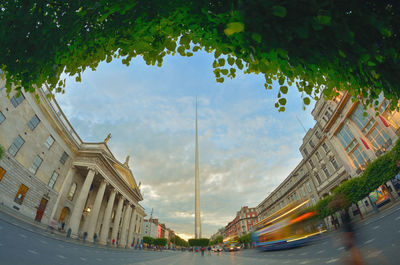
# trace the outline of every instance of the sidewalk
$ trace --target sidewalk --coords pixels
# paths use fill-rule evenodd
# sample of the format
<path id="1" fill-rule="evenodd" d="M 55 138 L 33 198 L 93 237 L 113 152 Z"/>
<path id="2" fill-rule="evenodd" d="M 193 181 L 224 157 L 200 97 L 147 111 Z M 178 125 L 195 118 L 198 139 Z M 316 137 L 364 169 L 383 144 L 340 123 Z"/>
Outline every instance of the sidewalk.
<path id="1" fill-rule="evenodd" d="M 132 251 L 128 249 L 114 247 L 106 246 L 89 242 L 84 243 L 82 240 L 67 238 L 65 233 L 57 230 L 51 230 L 48 225 L 41 223 L 35 221 L 28 218 L 20 213 L 1 204 L 0 205 L 0 220 L 28 231 L 36 233 L 42 235 L 46 237 L 55 239 L 61 241 L 84 246 L 96 248 L 100 248 L 109 250 L 124 251 Z"/>

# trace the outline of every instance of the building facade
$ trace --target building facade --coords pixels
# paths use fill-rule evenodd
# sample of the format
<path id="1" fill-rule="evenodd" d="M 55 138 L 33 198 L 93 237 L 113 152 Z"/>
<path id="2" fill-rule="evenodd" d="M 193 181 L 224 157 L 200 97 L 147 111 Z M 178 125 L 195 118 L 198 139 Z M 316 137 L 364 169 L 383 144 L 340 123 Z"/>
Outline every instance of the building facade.
<path id="1" fill-rule="evenodd" d="M 252 231 L 253 224 L 254 225 L 257 221 L 258 217 L 257 212 L 255 207 L 253 207 L 243 206 L 237 213 L 235 218 L 230 222 L 228 224 L 225 228 L 223 234 L 224 238 L 232 237 L 236 237 L 236 236 L 240 237 Z"/>
<path id="2" fill-rule="evenodd" d="M 369 163 L 392 148 L 400 133 L 400 113 L 388 109 L 389 102 L 381 96 L 376 110 L 372 108 L 364 109 L 362 104 L 358 101 L 353 101 L 348 93 L 340 93 L 335 99 L 327 101 L 321 99 L 317 101 L 312 113 L 313 117 L 316 122 L 313 128 L 309 129 L 304 137 L 300 150 L 303 158 L 296 168 L 290 173 L 288 177 L 257 206 L 257 211 L 261 220 L 282 208 L 292 201 L 309 199 L 309 204 L 314 204 L 320 199 L 332 194 L 333 190 L 346 180 L 360 175 Z M 360 206 L 360 212 L 372 211 L 372 206 L 365 198 Z M 396 189 L 390 181 L 386 184 L 390 187 L 396 197 Z M 358 215 L 358 210 L 352 210 L 353 215 Z"/>
<path id="3" fill-rule="evenodd" d="M 54 226 L 58 224 L 60 228 L 70 232 L 72 237 L 81 237 L 85 235 L 90 242 L 96 234 L 100 243 L 105 244 L 114 240 L 122 247 L 130 246 L 131 242 L 140 242 L 142 238 L 142 225 L 145 214 L 143 207 L 138 203 L 143 199 L 132 172 L 128 165 L 129 156 L 124 163 L 119 162 L 107 146 L 110 135 L 103 141 L 96 143 L 84 143 L 68 121 L 55 99 L 49 101 L 46 96 L 49 92 L 38 88 L 39 104 L 32 94 L 22 92 L 18 98 L 16 94 L 11 94 L 9 99 L 4 88 L 4 79 L 0 85 L 0 143 L 6 151 L 3 158 L 0 162 L 0 200 L 2 204 L 34 220 Z"/>

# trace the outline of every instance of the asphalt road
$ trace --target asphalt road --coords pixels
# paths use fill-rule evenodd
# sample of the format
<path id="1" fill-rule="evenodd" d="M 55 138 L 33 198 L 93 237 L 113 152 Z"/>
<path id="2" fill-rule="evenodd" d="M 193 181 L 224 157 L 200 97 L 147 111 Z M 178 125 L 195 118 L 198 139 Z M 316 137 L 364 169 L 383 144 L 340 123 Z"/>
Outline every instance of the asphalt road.
<path id="1" fill-rule="evenodd" d="M 94 264 L 99 265 L 104 264 L 121 265 L 138 264 L 142 265 L 159 264 L 183 265 L 190 264 L 242 264 L 246 265 L 259 264 L 267 265 L 300 264 L 346 264 L 347 252 L 342 245 L 340 233 L 329 233 L 312 244 L 294 249 L 269 252 L 260 252 L 256 250 L 244 250 L 233 253 L 213 253 L 209 257 L 206 252 L 204 257 L 199 253 L 165 251 L 161 252 L 112 249 L 86 245 L 80 245 L 50 237 L 45 234 L 30 231 L 0 219 L 0 264 L 15 265 L 25 264 L 34 265 Z M 382 214 L 375 216 L 357 226 L 356 238 L 359 250 L 363 258 L 364 264 L 391 264 L 395 265 L 400 264 L 400 207 L 398 206 Z"/>

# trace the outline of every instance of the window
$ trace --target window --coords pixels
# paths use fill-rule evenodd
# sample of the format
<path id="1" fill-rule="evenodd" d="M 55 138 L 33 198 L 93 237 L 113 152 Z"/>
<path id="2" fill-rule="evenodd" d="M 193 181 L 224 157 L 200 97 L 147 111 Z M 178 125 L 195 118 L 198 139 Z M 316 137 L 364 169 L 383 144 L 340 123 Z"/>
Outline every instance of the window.
<path id="1" fill-rule="evenodd" d="M 27 123 L 28 127 L 33 131 L 36 128 L 40 121 L 38 117 L 36 116 L 38 115 L 34 115 L 31 120 Z"/>
<path id="2" fill-rule="evenodd" d="M 327 143 L 323 143 L 322 146 L 325 152 L 328 153 L 329 151 L 329 149 L 327 145 L 325 144 Z"/>
<path id="3" fill-rule="evenodd" d="M 350 155 L 354 164 L 356 168 L 360 168 L 364 166 L 366 163 L 368 159 L 365 153 L 361 150 L 360 146 L 357 146 Z"/>
<path id="4" fill-rule="evenodd" d="M 319 161 L 320 159 L 321 161 L 321 157 L 318 151 L 317 150 L 315 154 Z"/>
<path id="5" fill-rule="evenodd" d="M 21 184 L 17 193 L 14 200 L 15 202 L 21 205 L 29 188 L 23 184 Z"/>
<path id="6" fill-rule="evenodd" d="M 68 158 L 69 157 L 67 153 L 65 152 L 64 152 L 61 157 L 60 160 L 60 162 L 64 165 Z"/>
<path id="7" fill-rule="evenodd" d="M 368 136 L 368 138 L 372 145 L 375 150 L 379 149 L 382 146 L 387 142 L 389 138 L 390 138 L 379 124 L 373 128 Z"/>
<path id="8" fill-rule="evenodd" d="M 309 142 L 309 144 L 313 149 L 315 146 L 315 145 L 311 139 Z"/>
<path id="9" fill-rule="evenodd" d="M 351 133 L 348 127 L 346 125 L 339 131 L 338 135 L 337 135 L 342 145 L 352 160 L 353 164 L 356 168 L 360 168 L 361 167 L 365 164 L 367 160 L 367 156 L 358 144 L 354 137 Z"/>
<path id="10" fill-rule="evenodd" d="M 338 138 L 342 145 L 346 150 L 347 151 L 353 147 L 352 144 L 354 141 L 355 143 L 355 139 L 353 135 L 350 131 L 347 125 L 344 125 L 337 135 Z"/>
<path id="11" fill-rule="evenodd" d="M 0 181 L 1 181 L 6 172 L 4 168 L 0 167 Z"/>
<path id="12" fill-rule="evenodd" d="M 319 186 L 322 182 L 320 177 L 317 173 L 315 176 L 315 177 L 318 183 Z"/>
<path id="13" fill-rule="evenodd" d="M 70 190 L 68 194 L 68 200 L 72 201 L 74 197 L 76 191 L 77 185 L 76 183 L 73 183 L 71 186 Z M 114 219 L 115 212 L 113 212 L 112 220 L 113 219 Z"/>
<path id="14" fill-rule="evenodd" d="M 59 175 L 56 171 L 54 171 L 48 183 L 48 187 L 53 188 L 56 182 Z"/>
<path id="15" fill-rule="evenodd" d="M 49 150 L 50 148 L 54 142 L 55 141 L 53 137 L 50 135 L 47 139 L 45 143 L 44 144 Z"/>
<path id="16" fill-rule="evenodd" d="M 298 192 L 297 194 L 295 191 L 294 195 L 295 193 L 296 200 L 299 200 Z"/>
<path id="17" fill-rule="evenodd" d="M 301 188 L 301 191 L 304 198 L 306 195 L 305 190 L 303 185 Z"/>
<path id="18" fill-rule="evenodd" d="M 43 160 L 38 156 L 36 156 L 33 161 L 33 162 L 30 167 L 29 170 L 32 174 L 36 174 L 37 171 L 41 164 Z"/>
<path id="19" fill-rule="evenodd" d="M 336 171 L 337 170 L 339 169 L 339 165 L 338 165 L 336 160 L 335 159 L 334 157 L 331 161 L 331 163 Z"/>
<path id="20" fill-rule="evenodd" d="M 312 198 L 312 204 L 315 205 L 316 203 L 316 201 L 313 195 Z"/>
<path id="21" fill-rule="evenodd" d="M 318 130 L 317 132 L 316 130 L 315 135 L 317 139 L 321 139 L 321 136 Z"/>
<path id="22" fill-rule="evenodd" d="M 307 187 L 307 189 L 310 193 L 311 191 L 311 187 L 308 181 L 306 185 Z"/>
<path id="23" fill-rule="evenodd" d="M 309 163 L 312 169 L 313 168 L 315 167 L 312 160 L 310 158 Z"/>
<path id="24" fill-rule="evenodd" d="M 309 156 L 309 154 L 306 148 L 304 148 L 303 151 L 306 156 Z"/>
<path id="25" fill-rule="evenodd" d="M 4 120 L 6 119 L 2 112 L 0 110 L 0 124 L 3 123 Z"/>
<path id="26" fill-rule="evenodd" d="M 8 151 L 11 155 L 15 157 L 18 152 L 24 143 L 24 140 L 18 135 L 16 139 L 14 141 L 10 146 L 8 150 Z"/>
<path id="27" fill-rule="evenodd" d="M 367 125 L 372 122 L 370 122 L 371 118 L 369 114 L 363 109 L 362 105 L 358 105 L 355 111 L 352 113 L 351 118 L 360 130 L 364 131 L 366 127 L 370 127 L 368 126 Z"/>
<path id="28" fill-rule="evenodd" d="M 331 113 L 327 111 L 326 110 L 325 115 L 327 118 L 329 120 L 331 116 Z"/>
<path id="29" fill-rule="evenodd" d="M 11 102 L 14 107 L 17 107 L 24 99 L 24 97 L 22 93 L 18 96 L 20 97 L 16 97 L 16 95 L 15 95 L 11 98 Z"/>
<path id="30" fill-rule="evenodd" d="M 325 165 L 322 169 L 326 177 L 329 178 L 330 174 L 326 166 Z"/>

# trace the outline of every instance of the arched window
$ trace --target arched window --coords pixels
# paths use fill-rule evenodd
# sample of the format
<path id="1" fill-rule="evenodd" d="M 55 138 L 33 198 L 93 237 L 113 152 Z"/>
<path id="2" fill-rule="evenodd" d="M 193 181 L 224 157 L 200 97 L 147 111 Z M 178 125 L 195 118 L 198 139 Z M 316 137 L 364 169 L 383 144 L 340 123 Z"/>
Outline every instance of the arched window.
<path id="1" fill-rule="evenodd" d="M 77 184 L 75 183 L 74 182 L 71 186 L 70 190 L 68 194 L 68 198 L 71 202 L 73 200 L 75 192 L 76 192 Z"/>

